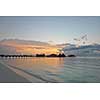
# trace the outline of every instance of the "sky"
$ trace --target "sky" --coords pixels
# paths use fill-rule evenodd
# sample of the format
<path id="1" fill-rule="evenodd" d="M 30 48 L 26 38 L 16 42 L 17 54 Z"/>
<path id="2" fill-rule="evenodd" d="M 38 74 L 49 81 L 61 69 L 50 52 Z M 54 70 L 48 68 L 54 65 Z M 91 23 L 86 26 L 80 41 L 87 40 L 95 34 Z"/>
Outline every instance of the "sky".
<path id="1" fill-rule="evenodd" d="M 74 38 L 79 38 L 84 35 L 87 34 L 88 42 L 95 43 L 100 43 L 100 17 L 94 16 L 95 17 L 89 16 L 91 17 L 87 16 L 80 16 L 76 17 L 72 16 L 57 16 L 49 17 L 44 16 L 46 17 L 37 16 L 39 17 L 33 16 L 34 17 L 30 16 L 31 17 L 27 16 L 25 17 L 13 16 L 12 17 L 10 16 L 6 17 L 0 16 L 0 40 L 5 39 L 16 39 L 33 40 L 45 42 L 52 41 L 54 43 L 74 43 Z"/>

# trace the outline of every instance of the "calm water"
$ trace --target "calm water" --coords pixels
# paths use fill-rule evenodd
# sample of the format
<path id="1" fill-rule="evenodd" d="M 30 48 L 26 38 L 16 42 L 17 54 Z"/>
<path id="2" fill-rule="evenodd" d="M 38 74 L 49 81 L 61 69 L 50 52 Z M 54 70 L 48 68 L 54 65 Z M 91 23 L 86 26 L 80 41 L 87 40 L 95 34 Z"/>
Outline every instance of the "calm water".
<path id="1" fill-rule="evenodd" d="M 17 58 L 11 59 L 13 58 L 7 59 L 2 59 L 2 61 L 6 64 L 7 64 L 12 67 L 25 72 L 26 73 L 32 76 L 33 77 L 38 78 L 44 82 L 67 82 L 71 83 L 88 82 L 100 82 L 100 57 L 83 57 L 69 58 L 65 57 L 67 58 L 37 58 L 33 57 L 35 58 Z M 27 79 L 27 76 L 26 77 Z M 34 80 L 33 81 L 34 83 Z"/>

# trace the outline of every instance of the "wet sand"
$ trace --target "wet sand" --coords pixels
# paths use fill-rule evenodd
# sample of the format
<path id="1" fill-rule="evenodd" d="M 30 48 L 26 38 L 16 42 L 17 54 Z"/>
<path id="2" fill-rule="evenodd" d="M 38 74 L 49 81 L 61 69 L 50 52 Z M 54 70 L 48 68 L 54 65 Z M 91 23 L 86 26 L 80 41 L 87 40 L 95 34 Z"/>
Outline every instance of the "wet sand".
<path id="1" fill-rule="evenodd" d="M 6 66 L 1 63 L 0 64 L 0 83 L 30 83 L 30 81 L 29 81 L 23 77 L 22 77 L 14 72 L 10 69 L 6 67 Z"/>
<path id="2" fill-rule="evenodd" d="M 12 66 L 2 61 L 0 61 L 0 83 L 46 83 L 50 82 L 34 74 L 32 74 L 28 72 L 14 66 Z"/>

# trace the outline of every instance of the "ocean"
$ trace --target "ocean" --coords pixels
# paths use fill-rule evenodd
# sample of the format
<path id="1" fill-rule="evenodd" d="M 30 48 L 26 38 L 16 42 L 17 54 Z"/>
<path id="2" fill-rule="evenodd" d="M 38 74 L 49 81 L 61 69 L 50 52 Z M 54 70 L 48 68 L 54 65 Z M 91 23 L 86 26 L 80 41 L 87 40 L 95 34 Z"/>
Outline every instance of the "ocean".
<path id="1" fill-rule="evenodd" d="M 100 57 L 72 57 L 58 58 L 54 57 L 56 58 L 49 57 L 51 58 L 43 57 L 34 57 L 32 58 L 0 58 L 1 62 L 2 62 L 12 68 L 15 69 L 19 70 L 22 76 L 24 76 L 24 77 L 32 82 L 37 82 L 38 84 L 38 81 L 35 81 L 34 78 L 40 80 L 40 82 L 45 83 L 99 83 L 100 81 Z"/>

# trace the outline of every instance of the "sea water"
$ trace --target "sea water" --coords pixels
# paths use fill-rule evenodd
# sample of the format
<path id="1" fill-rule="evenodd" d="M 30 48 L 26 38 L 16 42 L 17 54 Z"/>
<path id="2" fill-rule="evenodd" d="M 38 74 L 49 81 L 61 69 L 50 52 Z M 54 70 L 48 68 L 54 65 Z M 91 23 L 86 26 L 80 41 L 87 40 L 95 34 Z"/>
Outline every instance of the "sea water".
<path id="1" fill-rule="evenodd" d="M 42 82 L 51 82 L 49 83 L 55 82 L 74 83 L 95 83 L 100 82 L 100 57 L 72 57 L 58 58 L 54 57 L 56 58 L 49 57 L 51 58 L 43 57 L 34 57 L 32 58 L 0 58 L 2 62 L 3 62 L 11 67 L 16 68 L 19 70 L 23 71 L 28 74 L 32 76 L 33 77 L 39 78 L 39 79 L 44 81 Z M 34 83 L 34 80 L 33 81 Z"/>

